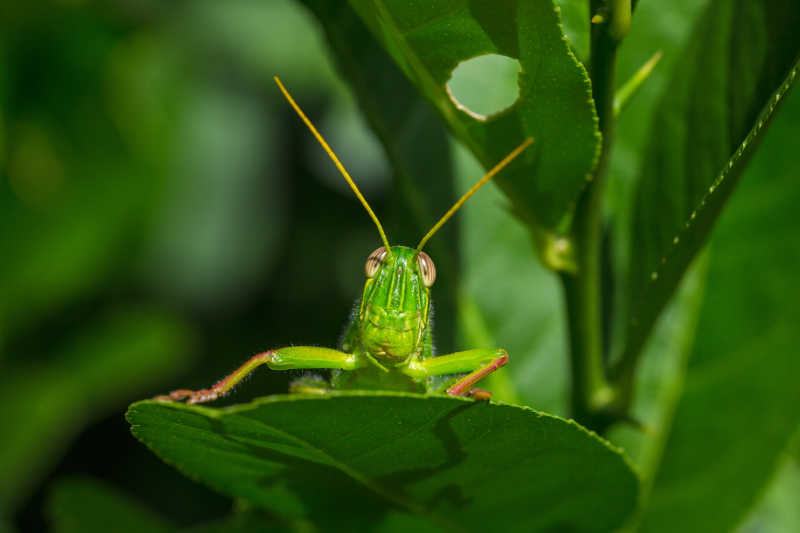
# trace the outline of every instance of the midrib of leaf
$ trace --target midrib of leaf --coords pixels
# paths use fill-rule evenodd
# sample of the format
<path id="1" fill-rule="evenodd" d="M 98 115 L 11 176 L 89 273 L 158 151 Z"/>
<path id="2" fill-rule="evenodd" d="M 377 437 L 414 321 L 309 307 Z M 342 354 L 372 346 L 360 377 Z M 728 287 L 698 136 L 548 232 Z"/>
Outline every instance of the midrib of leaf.
<path id="1" fill-rule="evenodd" d="M 715 215 L 719 205 L 727 198 L 746 164 L 763 137 L 763 134 L 783 100 L 793 86 L 797 76 L 797 71 L 800 64 L 800 58 L 793 67 L 785 82 L 774 92 L 767 105 L 765 105 L 747 136 L 729 159 L 721 172 L 695 206 L 692 212 L 684 222 L 684 227 L 673 239 L 673 245 L 662 260 L 664 264 L 671 264 L 673 257 L 687 252 L 687 239 L 680 238 L 693 230 L 695 224 L 695 219 L 699 217 L 697 224 L 701 224 L 710 216 Z M 661 270 L 657 268 L 653 272 L 657 280 Z M 710 209 L 709 215 L 704 213 Z"/>
<path id="2" fill-rule="evenodd" d="M 441 516 L 428 510 L 412 500 L 393 493 L 389 491 L 380 485 L 375 483 L 344 462 L 334 457 L 322 449 L 300 438 L 280 430 L 259 420 L 249 419 L 270 430 L 288 439 L 293 440 L 303 447 L 316 453 L 327 461 L 329 465 L 338 469 L 370 490 L 385 498 L 389 501 L 407 509 L 413 513 L 427 517 L 433 522 L 451 529 L 457 529 L 457 527 Z M 416 431 L 420 431 L 432 423 L 417 427 Z"/>
<path id="3" fill-rule="evenodd" d="M 701 241 L 704 236 L 702 232 L 710 228 L 736 185 L 743 171 L 762 139 L 777 111 L 796 82 L 800 68 L 800 57 L 798 57 L 786 77 L 768 99 L 745 138 L 729 158 L 716 178 L 694 206 L 690 214 L 683 221 L 681 230 L 673 236 L 671 246 L 662 257 L 659 265 L 649 273 L 649 281 L 639 301 L 646 302 L 653 300 L 652 293 L 658 294 L 672 289 L 682 275 L 690 258 L 697 252 L 698 234 Z M 632 309 L 629 327 L 628 339 L 620 364 L 624 365 L 636 356 L 643 346 L 655 318 L 664 305 L 648 307 L 640 303 Z M 655 300 L 666 302 L 666 298 L 656 297 Z"/>
<path id="4" fill-rule="evenodd" d="M 413 513 L 427 518 L 432 522 L 450 531 L 463 531 L 462 527 L 440 514 L 430 510 L 411 499 L 394 493 L 375 483 L 341 460 L 337 459 L 321 448 L 301 438 L 286 432 L 262 421 L 245 416 L 250 423 L 254 423 L 274 434 L 278 435 L 317 455 L 328 465 L 338 469 L 368 489 L 381 496 L 388 501 L 408 510 Z M 216 409 L 197 406 L 183 406 L 180 410 L 189 410 L 206 417 L 218 419 L 227 414 L 234 414 L 238 412 L 237 406 L 223 409 Z M 418 427 L 413 431 L 418 432 L 438 421 L 444 411 L 440 411 L 432 421 Z M 136 437 L 142 440 L 137 431 L 138 425 L 131 425 L 131 431 Z M 266 403 L 282 399 L 279 397 L 271 397 Z M 232 440 L 243 443 L 244 439 L 233 437 Z M 413 396 L 404 394 L 397 394 L 391 396 Z M 183 424 L 185 428 L 193 429 L 193 427 Z M 301 395 L 294 399 L 302 399 Z M 151 450 L 158 455 L 157 451 Z M 463 400 L 467 402 L 472 400 Z"/>

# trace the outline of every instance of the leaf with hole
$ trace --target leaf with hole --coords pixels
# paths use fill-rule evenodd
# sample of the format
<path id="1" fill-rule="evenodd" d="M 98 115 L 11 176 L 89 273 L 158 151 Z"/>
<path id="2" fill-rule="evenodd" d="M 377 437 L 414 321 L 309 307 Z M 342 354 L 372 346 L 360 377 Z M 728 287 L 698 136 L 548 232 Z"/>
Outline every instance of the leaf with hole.
<path id="1" fill-rule="evenodd" d="M 437 1 L 410 5 L 405 2 L 374 0 L 352 0 L 351 4 L 406 75 L 432 103 L 451 130 L 488 169 L 528 136 L 536 142 L 522 162 L 511 167 L 496 181 L 506 194 L 515 212 L 530 226 L 536 225 L 552 230 L 559 226 L 571 209 L 593 167 L 599 147 L 599 136 L 586 72 L 572 54 L 562 32 L 558 14 L 552 2 Z M 486 54 L 495 54 L 516 60 L 519 65 L 518 87 L 519 99 L 508 109 L 486 117 L 465 110 L 452 96 L 448 83 L 454 71 L 461 63 Z M 478 100 L 492 96 L 480 92 L 471 96 Z M 494 84 L 504 81 L 501 74 L 495 74 Z"/>

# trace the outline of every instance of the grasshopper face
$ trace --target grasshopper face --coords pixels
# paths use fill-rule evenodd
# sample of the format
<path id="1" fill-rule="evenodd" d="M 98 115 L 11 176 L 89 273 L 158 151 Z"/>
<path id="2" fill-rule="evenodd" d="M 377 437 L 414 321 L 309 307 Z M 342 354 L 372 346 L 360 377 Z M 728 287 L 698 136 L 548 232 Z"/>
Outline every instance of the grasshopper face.
<path id="1" fill-rule="evenodd" d="M 366 269 L 367 276 L 360 309 L 361 336 L 363 349 L 379 361 L 387 363 L 399 363 L 421 350 L 425 330 L 427 326 L 430 301 L 430 286 L 435 278 L 433 263 L 425 253 L 404 246 L 393 246 L 388 254 L 383 246 L 374 251 L 367 260 Z"/>

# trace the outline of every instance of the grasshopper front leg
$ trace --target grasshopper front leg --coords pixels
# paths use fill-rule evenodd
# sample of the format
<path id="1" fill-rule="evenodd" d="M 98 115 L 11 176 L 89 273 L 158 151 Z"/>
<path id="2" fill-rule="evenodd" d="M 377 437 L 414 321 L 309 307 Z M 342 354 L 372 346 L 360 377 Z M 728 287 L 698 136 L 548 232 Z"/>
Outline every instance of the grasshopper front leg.
<path id="1" fill-rule="evenodd" d="M 439 375 L 470 372 L 450 386 L 446 391 L 447 395 L 460 396 L 473 396 L 480 399 L 488 399 L 491 395 L 486 391 L 471 388 L 473 385 L 488 375 L 506 364 L 508 360 L 508 353 L 502 349 L 472 349 L 446 355 L 410 362 L 403 372 L 416 379 Z"/>
<path id="2" fill-rule="evenodd" d="M 176 401 L 185 400 L 189 404 L 201 403 L 215 400 L 225 395 L 243 379 L 259 366 L 265 365 L 274 370 L 307 369 L 334 369 L 353 370 L 364 365 L 356 355 L 332 349 L 320 347 L 299 346 L 270 350 L 254 355 L 241 366 L 210 388 L 197 390 L 179 389 L 153 399 L 161 401 Z"/>

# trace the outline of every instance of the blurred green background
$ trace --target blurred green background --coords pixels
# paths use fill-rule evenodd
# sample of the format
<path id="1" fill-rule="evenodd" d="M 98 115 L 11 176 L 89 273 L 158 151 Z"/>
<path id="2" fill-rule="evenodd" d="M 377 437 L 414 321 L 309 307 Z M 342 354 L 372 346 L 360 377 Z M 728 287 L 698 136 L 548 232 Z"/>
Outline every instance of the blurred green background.
<path id="1" fill-rule="evenodd" d="M 38 531 L 46 524 L 43 509 L 52 480 L 75 474 L 95 476 L 134 494 L 181 525 L 228 513 L 230 502 L 189 481 L 160 462 L 131 437 L 122 413 L 130 402 L 175 388 L 208 386 L 253 353 L 271 347 L 293 344 L 335 345 L 362 283 L 363 261 L 379 240 L 368 218 L 275 87 L 272 76 L 279 74 L 342 157 L 379 214 L 391 196 L 390 176 L 380 148 L 327 59 L 321 34 L 309 13 L 294 1 L 54 2 L 4 5 L 0 32 L 0 413 L 5 433 L 0 451 L 0 516 L 21 530 Z M 288 374 L 261 372 L 233 395 L 232 402 L 287 389 Z"/>
<path id="2" fill-rule="evenodd" d="M 4 434 L 0 450 L 0 530 L 38 531 L 48 526 L 47 502 L 58 479 L 90 477 L 104 482 L 181 526 L 226 516 L 232 502 L 179 475 L 132 438 L 122 413 L 130 402 L 175 388 L 208 386 L 257 350 L 292 344 L 335 345 L 361 287 L 364 258 L 379 244 L 376 231 L 353 195 L 277 90 L 271 77 L 278 74 L 337 152 L 384 223 L 393 242 L 415 237 L 428 221 L 412 220 L 394 204 L 399 190 L 380 145 L 366 124 L 351 93 L 336 76 L 318 23 L 302 5 L 290 0 L 201 0 L 189 2 L 64 0 L 27 6 L 17 1 L 3 6 L 0 27 L 0 411 Z M 434 260 L 449 277 L 433 289 L 438 306 L 437 343 L 441 351 L 474 344 L 502 345 L 516 358 L 507 370 L 526 404 L 557 414 L 566 414 L 566 354 L 562 304 L 556 278 L 539 266 L 525 230 L 505 209 L 506 201 L 491 187 L 477 196 L 447 228 L 468 238 L 430 244 Z M 794 170 L 785 160 L 797 151 L 800 98 L 793 96 L 748 174 L 725 219 L 710 261 L 692 274 L 691 281 L 701 285 L 705 266 L 710 270 L 709 298 L 701 315 L 698 369 L 708 362 L 730 324 L 760 316 L 786 325 L 796 310 L 796 299 L 778 304 L 796 266 L 797 221 L 786 191 Z M 661 67 L 620 122 L 609 198 L 613 208 L 628 203 L 655 102 L 678 55 L 668 49 Z M 679 1 L 657 17 L 635 19 L 629 47 L 620 52 L 620 77 L 627 77 L 659 46 L 679 48 L 701 3 Z M 800 483 L 797 444 L 778 457 L 783 466 L 743 529 L 789 532 L 800 520 L 791 503 Z M 483 172 L 462 147 L 419 156 L 420 167 L 453 166 L 458 191 L 466 189 Z M 227 403 L 286 390 L 289 373 L 257 372 Z M 656 342 L 644 383 L 682 380 L 681 370 L 659 366 L 659 353 L 691 351 L 691 336 L 666 349 Z M 755 269 L 771 254 L 761 285 L 753 284 L 745 302 L 724 297 L 742 281 L 727 263 Z M 776 223 L 782 230 L 762 239 L 763 253 L 744 248 L 739 236 L 757 239 Z M 462 330 L 455 328 L 454 293 L 460 298 Z M 638 463 L 636 436 L 612 436 L 629 445 Z M 667 319 L 656 339 L 671 338 Z M 694 331 L 695 312 L 679 332 Z M 797 340 L 796 333 L 780 330 L 787 344 Z M 438 247 L 458 255 L 434 254 Z"/>

